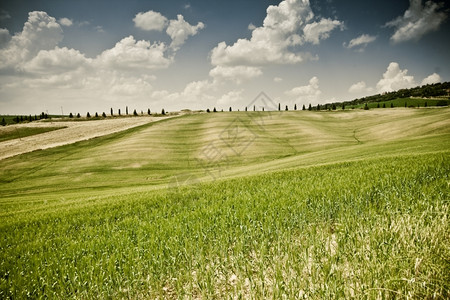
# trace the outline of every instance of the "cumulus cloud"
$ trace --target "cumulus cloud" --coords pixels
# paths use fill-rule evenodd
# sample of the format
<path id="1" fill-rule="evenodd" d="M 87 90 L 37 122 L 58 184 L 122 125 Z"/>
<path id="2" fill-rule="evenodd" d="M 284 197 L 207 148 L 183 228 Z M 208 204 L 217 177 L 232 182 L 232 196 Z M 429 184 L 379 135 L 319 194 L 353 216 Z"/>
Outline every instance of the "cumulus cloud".
<path id="1" fill-rule="evenodd" d="M 427 33 L 437 30 L 447 17 L 446 13 L 439 10 L 443 7 L 443 3 L 436 3 L 432 1 L 426 1 L 424 6 L 422 4 L 422 0 L 410 0 L 410 6 L 405 12 L 403 16 L 400 16 L 384 25 L 387 27 L 391 27 L 395 29 L 394 33 L 391 37 L 391 41 L 394 43 L 398 43 L 413 40 L 418 40 Z"/>
<path id="2" fill-rule="evenodd" d="M 22 32 L 18 33 L 11 37 L 10 41 L 0 51 L 0 69 L 12 69 L 17 71 L 21 71 L 22 63 L 31 59 L 41 50 L 49 50 L 54 48 L 63 38 L 61 26 L 56 21 L 56 19 L 47 15 L 47 13 L 39 11 L 29 12 L 28 19 L 23 28 Z"/>
<path id="3" fill-rule="evenodd" d="M 386 71 L 383 75 L 383 78 L 378 81 L 377 85 L 377 89 L 380 93 L 393 91 L 406 88 L 411 88 L 417 86 L 413 76 L 407 75 L 408 71 L 407 69 L 401 70 L 398 63 L 394 62 L 391 62 L 388 67 Z"/>
<path id="4" fill-rule="evenodd" d="M 113 48 L 104 51 L 97 59 L 106 67 L 124 69 L 133 69 L 137 70 L 141 69 L 145 70 L 166 68 L 172 63 L 173 59 L 165 56 L 165 51 L 168 49 L 164 43 L 156 43 L 152 44 L 148 41 L 141 40 L 137 42 L 132 35 L 119 41 Z"/>
<path id="5" fill-rule="evenodd" d="M 170 47 L 174 49 L 174 50 L 178 50 L 180 46 L 184 43 L 189 36 L 193 36 L 197 34 L 199 30 L 204 29 L 204 23 L 200 22 L 196 25 L 191 25 L 185 21 L 183 16 L 180 13 L 177 17 L 177 20 L 171 20 L 167 29 L 166 32 L 171 38 L 172 40 Z"/>
<path id="6" fill-rule="evenodd" d="M 367 34 L 363 34 L 353 39 L 347 44 L 346 43 L 342 44 L 347 48 L 350 49 L 354 48 L 358 50 L 359 51 L 364 51 L 368 44 L 373 42 L 375 41 L 377 37 L 375 36 L 371 36 Z"/>
<path id="7" fill-rule="evenodd" d="M 425 85 L 437 83 L 441 82 L 441 78 L 439 74 L 435 73 L 434 73 L 430 75 L 429 76 L 422 80 L 421 85 Z"/>
<path id="8" fill-rule="evenodd" d="M 217 66 L 211 70 L 209 74 L 213 78 L 218 81 L 229 80 L 239 84 L 245 81 L 262 75 L 261 69 L 257 67 L 247 66 Z"/>
<path id="9" fill-rule="evenodd" d="M 73 25 L 73 21 L 70 19 L 63 17 L 65 18 L 60 18 L 59 20 L 59 24 L 61 24 L 63 26 L 69 27 Z"/>
<path id="10" fill-rule="evenodd" d="M 158 12 L 155 12 L 151 10 L 146 12 L 145 13 L 141 12 L 138 13 L 133 20 L 135 24 L 136 27 L 139 28 L 143 30 L 150 31 L 152 30 L 161 31 L 166 27 L 168 22 L 167 18 L 162 15 Z"/>
<path id="11" fill-rule="evenodd" d="M 222 106 L 227 106 L 232 105 L 236 103 L 241 102 L 243 99 L 243 95 L 242 97 L 243 90 L 233 90 L 235 91 L 231 91 L 223 95 L 222 96 L 217 102 L 217 105 Z"/>
<path id="12" fill-rule="evenodd" d="M 321 39 L 328 38 L 331 31 L 337 27 L 342 26 L 340 21 L 328 19 L 323 19 L 318 22 L 313 22 L 314 15 L 310 7 L 308 0 L 284 0 L 277 6 L 272 5 L 267 8 L 267 14 L 261 27 L 248 26 L 252 31 L 252 35 L 250 39 L 239 39 L 232 45 L 228 45 L 224 42 L 219 43 L 211 52 L 211 63 L 214 65 L 226 65 L 230 66 L 243 65 L 256 65 L 260 66 L 268 64 L 294 64 L 302 61 L 306 58 L 302 54 L 294 51 L 293 48 L 307 42 L 318 44 Z"/>
<path id="13" fill-rule="evenodd" d="M 37 73 L 43 73 L 58 74 L 60 73 L 78 69 L 87 65 L 92 61 L 92 59 L 88 59 L 82 54 L 78 50 L 72 49 L 55 47 L 54 49 L 50 50 L 42 50 L 30 61 L 25 65 L 25 69 L 30 72 Z"/>
<path id="14" fill-rule="evenodd" d="M 278 83 L 282 81 L 283 79 L 280 77 L 276 77 L 272 80 L 277 83 Z"/>
<path id="15" fill-rule="evenodd" d="M 304 86 L 294 87 L 294 88 L 290 90 L 285 92 L 285 94 L 289 96 L 294 97 L 303 102 L 309 101 L 310 102 L 318 101 L 320 96 L 322 93 L 319 86 L 319 79 L 315 76 L 309 80 L 309 84 Z"/>
<path id="16" fill-rule="evenodd" d="M 322 39 L 323 40 L 329 38 L 331 31 L 338 27 L 342 30 L 344 29 L 344 25 L 342 21 L 327 19 L 323 19 L 318 22 L 314 22 L 309 24 L 306 24 L 303 30 L 304 34 L 304 40 L 313 44 L 318 45 Z"/>
<path id="17" fill-rule="evenodd" d="M 349 93 L 357 93 L 372 92 L 373 90 L 373 88 L 369 87 L 368 88 L 366 84 L 364 81 L 360 81 L 350 86 L 350 87 L 348 90 Z"/>

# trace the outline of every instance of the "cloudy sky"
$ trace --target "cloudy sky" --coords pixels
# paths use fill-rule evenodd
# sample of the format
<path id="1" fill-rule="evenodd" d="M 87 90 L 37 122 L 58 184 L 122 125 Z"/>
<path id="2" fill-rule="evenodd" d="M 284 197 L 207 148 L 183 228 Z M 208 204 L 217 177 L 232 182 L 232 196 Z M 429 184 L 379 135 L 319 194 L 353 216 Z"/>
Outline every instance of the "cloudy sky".
<path id="1" fill-rule="evenodd" d="M 0 5 L 0 114 L 34 114 L 45 110 L 50 113 L 71 112 L 109 112 L 109 107 L 159 111 L 162 107 L 167 110 L 219 108 L 245 108 L 262 90 L 275 101 L 290 106 L 348 100 L 387 91 L 450 80 L 450 5 L 443 0 L 387 0 L 371 1 L 329 0 L 239 1 L 173 0 L 169 1 L 137 0 L 88 0 L 68 1 L 46 0 L 4 0 Z"/>

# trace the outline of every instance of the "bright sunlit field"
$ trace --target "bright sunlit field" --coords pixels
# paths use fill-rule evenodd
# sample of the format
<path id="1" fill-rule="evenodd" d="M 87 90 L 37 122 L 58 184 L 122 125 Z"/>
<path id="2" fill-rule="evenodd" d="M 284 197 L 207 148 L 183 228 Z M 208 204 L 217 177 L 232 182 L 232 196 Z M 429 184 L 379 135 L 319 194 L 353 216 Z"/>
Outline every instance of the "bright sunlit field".
<path id="1" fill-rule="evenodd" d="M 409 109 L 397 108 L 327 112 L 233 112 L 192 114 L 151 123 L 102 137 L 54 148 L 27 153 L 0 161 L 0 298 L 240 298 L 313 299 L 336 298 L 431 298 L 444 299 L 450 297 L 450 245 L 449 240 L 450 108 Z"/>

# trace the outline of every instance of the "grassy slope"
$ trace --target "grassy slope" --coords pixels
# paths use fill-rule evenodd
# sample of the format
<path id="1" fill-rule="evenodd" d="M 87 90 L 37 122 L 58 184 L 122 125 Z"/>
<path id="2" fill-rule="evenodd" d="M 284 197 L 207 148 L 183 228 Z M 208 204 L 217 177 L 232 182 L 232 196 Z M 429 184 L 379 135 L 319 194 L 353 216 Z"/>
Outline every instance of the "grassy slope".
<path id="1" fill-rule="evenodd" d="M 19 128 L 15 127 L 6 127 L 6 128 L 0 131 L 0 142 L 14 139 L 18 139 L 33 135 L 39 134 L 64 128 L 65 127 L 23 127 Z"/>
<path id="2" fill-rule="evenodd" d="M 445 238 L 448 234 L 449 109 L 405 109 L 320 113 L 309 112 L 265 113 L 262 120 L 241 112 L 194 115 L 168 120 L 85 142 L 26 154 L 0 162 L 0 214 L 2 233 L 0 295 L 48 295 L 155 296 L 173 296 L 185 293 L 208 296 L 226 293 L 262 295 L 296 295 L 301 289 L 311 296 L 401 294 L 428 295 L 436 290 L 439 295 L 448 295 L 447 277 L 449 251 Z M 207 149 L 220 149 L 221 160 L 206 160 Z M 221 180 L 192 187 L 176 187 L 185 182 L 208 181 Z M 412 278 L 426 283 L 407 283 Z M 233 139 L 236 127 L 241 138 Z M 339 252 L 330 250 L 336 242 Z M 262 173 L 276 170 L 285 170 L 278 173 Z M 180 181 L 172 186 L 174 178 Z"/>

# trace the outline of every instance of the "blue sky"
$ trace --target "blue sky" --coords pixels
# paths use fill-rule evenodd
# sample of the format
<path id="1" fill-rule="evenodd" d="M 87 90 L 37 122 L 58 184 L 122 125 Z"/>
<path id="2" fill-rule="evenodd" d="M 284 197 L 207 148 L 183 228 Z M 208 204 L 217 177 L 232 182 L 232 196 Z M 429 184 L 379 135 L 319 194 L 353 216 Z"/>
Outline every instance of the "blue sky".
<path id="1" fill-rule="evenodd" d="M 119 108 L 128 107 L 139 110 L 167 110 L 219 108 L 244 109 L 262 90 L 275 101 L 290 106 L 348 100 L 387 91 L 450 80 L 449 4 L 438 0 L 384 1 L 293 0 L 277 1 L 100 1 L 14 0 L 0 3 L 0 114 L 34 114 L 45 110 L 50 113 L 71 112 L 108 112 L 110 107 Z"/>

